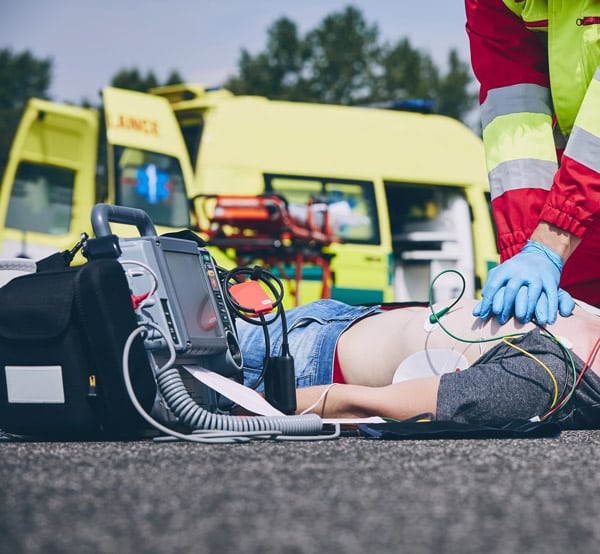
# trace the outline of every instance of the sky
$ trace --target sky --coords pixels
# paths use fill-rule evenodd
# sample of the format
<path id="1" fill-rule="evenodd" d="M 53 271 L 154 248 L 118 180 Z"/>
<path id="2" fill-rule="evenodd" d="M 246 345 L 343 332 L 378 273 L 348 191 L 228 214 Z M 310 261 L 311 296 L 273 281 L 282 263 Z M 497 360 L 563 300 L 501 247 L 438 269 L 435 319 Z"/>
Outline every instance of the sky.
<path id="1" fill-rule="evenodd" d="M 378 25 L 381 40 L 393 42 L 407 37 L 413 46 L 430 54 L 437 65 L 444 70 L 449 49 L 455 48 L 463 60 L 468 61 L 468 46 L 464 28 L 464 4 L 462 0 L 17 0 L 0 0 L 0 49 L 9 48 L 14 54 L 28 50 L 37 58 L 51 58 L 53 70 L 50 96 L 54 101 L 78 103 L 85 99 L 97 104 L 100 91 L 119 70 L 136 68 L 144 74 L 152 69 L 159 81 L 165 81 L 172 70 L 177 70 L 186 81 L 212 86 L 221 85 L 229 75 L 235 75 L 242 48 L 255 55 L 265 49 L 268 29 L 274 21 L 284 16 L 295 22 L 301 35 L 313 29 L 329 14 L 342 12 L 349 4 L 359 9 L 368 23 Z"/>

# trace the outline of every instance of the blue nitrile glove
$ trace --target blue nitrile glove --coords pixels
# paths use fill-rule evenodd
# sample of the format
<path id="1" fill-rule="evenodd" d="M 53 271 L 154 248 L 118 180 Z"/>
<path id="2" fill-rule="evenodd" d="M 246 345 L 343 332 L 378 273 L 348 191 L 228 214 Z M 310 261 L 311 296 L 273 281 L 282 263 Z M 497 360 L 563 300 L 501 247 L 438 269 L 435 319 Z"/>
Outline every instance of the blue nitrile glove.
<path id="1" fill-rule="evenodd" d="M 574 302 L 567 292 L 558 288 L 563 265 L 561 257 L 551 249 L 540 243 L 529 240 L 520 252 L 490 271 L 482 291 L 482 299 L 474 308 L 473 315 L 486 320 L 493 313 L 503 325 L 513 314 L 522 323 L 529 322 L 535 312 L 537 322 L 542 325 L 555 322 L 559 309 L 562 316 L 568 316 L 574 310 Z"/>

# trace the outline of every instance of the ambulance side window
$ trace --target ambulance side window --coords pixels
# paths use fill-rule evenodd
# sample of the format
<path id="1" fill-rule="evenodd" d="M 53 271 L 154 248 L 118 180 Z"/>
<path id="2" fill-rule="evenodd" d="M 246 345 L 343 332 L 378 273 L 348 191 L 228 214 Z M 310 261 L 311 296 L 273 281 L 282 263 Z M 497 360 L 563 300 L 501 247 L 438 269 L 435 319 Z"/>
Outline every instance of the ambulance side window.
<path id="1" fill-rule="evenodd" d="M 310 201 L 327 203 L 330 225 L 334 233 L 348 243 L 355 243 L 378 244 L 380 239 L 378 222 L 373 183 L 368 181 L 348 180 L 320 177 L 307 177 L 283 175 L 265 175 L 265 189 L 267 193 L 272 192 L 282 195 L 288 203 L 291 214 L 300 216 Z"/>
<path id="2" fill-rule="evenodd" d="M 175 227 L 189 227 L 189 210 L 182 172 L 178 160 L 173 157 L 153 152 L 128 147 L 114 146 L 114 161 L 117 204 L 144 210 L 156 225 Z"/>
<path id="3" fill-rule="evenodd" d="M 73 199 L 73 193 L 75 178 L 75 171 L 69 169 L 27 162 L 21 162 L 18 167 L 10 199 L 5 223 L 5 227 L 27 231 L 55 235 L 65 234 L 69 232 Z"/>

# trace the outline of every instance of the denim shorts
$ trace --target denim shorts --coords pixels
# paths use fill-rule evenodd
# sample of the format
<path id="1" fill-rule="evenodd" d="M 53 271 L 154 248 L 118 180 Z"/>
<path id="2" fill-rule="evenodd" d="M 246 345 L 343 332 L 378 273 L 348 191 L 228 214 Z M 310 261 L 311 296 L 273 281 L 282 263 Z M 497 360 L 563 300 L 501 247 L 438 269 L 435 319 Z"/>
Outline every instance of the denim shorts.
<path id="1" fill-rule="evenodd" d="M 353 306 L 334 300 L 320 300 L 285 311 L 288 333 L 288 338 L 290 353 L 294 360 L 296 387 L 331 384 L 333 376 L 333 367 L 336 345 L 341 334 L 352 324 L 360 319 L 379 311 L 379 306 Z M 258 325 L 254 325 L 238 319 L 237 326 L 239 341 L 244 360 L 244 383 L 248 386 L 252 386 L 260 375 L 265 354 L 265 339 L 263 329 Z M 277 356 L 281 354 L 282 336 L 281 316 L 268 326 L 270 340 L 270 356 Z M 257 390 L 263 390 L 262 383 Z M 268 319 L 274 317 L 269 314 Z"/>

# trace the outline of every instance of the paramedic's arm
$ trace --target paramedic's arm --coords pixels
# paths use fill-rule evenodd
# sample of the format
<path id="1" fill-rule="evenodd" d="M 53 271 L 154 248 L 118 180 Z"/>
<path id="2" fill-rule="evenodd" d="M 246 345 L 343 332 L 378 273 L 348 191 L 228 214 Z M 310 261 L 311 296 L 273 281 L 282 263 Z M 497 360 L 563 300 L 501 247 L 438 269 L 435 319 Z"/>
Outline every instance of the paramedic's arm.
<path id="1" fill-rule="evenodd" d="M 556 173 L 552 185 L 540 214 L 540 223 L 532 233 L 531 240 L 521 252 L 491 271 L 482 290 L 482 302 L 472 313 L 485 319 L 493 312 L 502 324 L 513 312 L 522 322 L 528 321 L 534 311 L 539 324 L 554 323 L 558 310 L 564 317 L 572 312 L 574 304 L 570 296 L 559 288 L 562 269 L 566 261 L 579 244 L 586 232 L 591 231 L 600 219 L 600 166 L 596 160 L 600 144 L 600 132 L 597 126 L 597 107 L 600 101 L 600 68 L 595 74 L 586 93 L 576 118 L 572 133 L 563 155 L 560 168 Z"/>
<path id="2" fill-rule="evenodd" d="M 525 28 L 522 20 L 508 9 L 502 0 L 465 0 L 472 69 L 480 85 L 480 97 L 483 138 L 492 199 L 492 207 L 497 230 L 497 239 L 501 262 L 520 252 L 534 230 L 557 168 L 555 144 L 552 129 L 552 111 L 547 70 L 547 56 L 544 44 L 539 35 Z"/>
<path id="3" fill-rule="evenodd" d="M 581 241 L 581 239 L 570 233 L 556 226 L 541 220 L 532 235 L 531 240 L 541 243 L 550 248 L 560 256 L 564 263 L 577 247 Z"/>
<path id="4" fill-rule="evenodd" d="M 425 413 L 436 414 L 437 398 L 440 377 L 436 376 L 393 384 L 382 387 L 368 387 L 356 385 L 338 384 L 332 386 L 324 397 L 311 411 L 325 418 L 357 418 L 373 416 L 388 417 L 401 420 Z M 301 412 L 318 401 L 327 388 L 327 385 L 297 389 L 297 413 Z"/>

